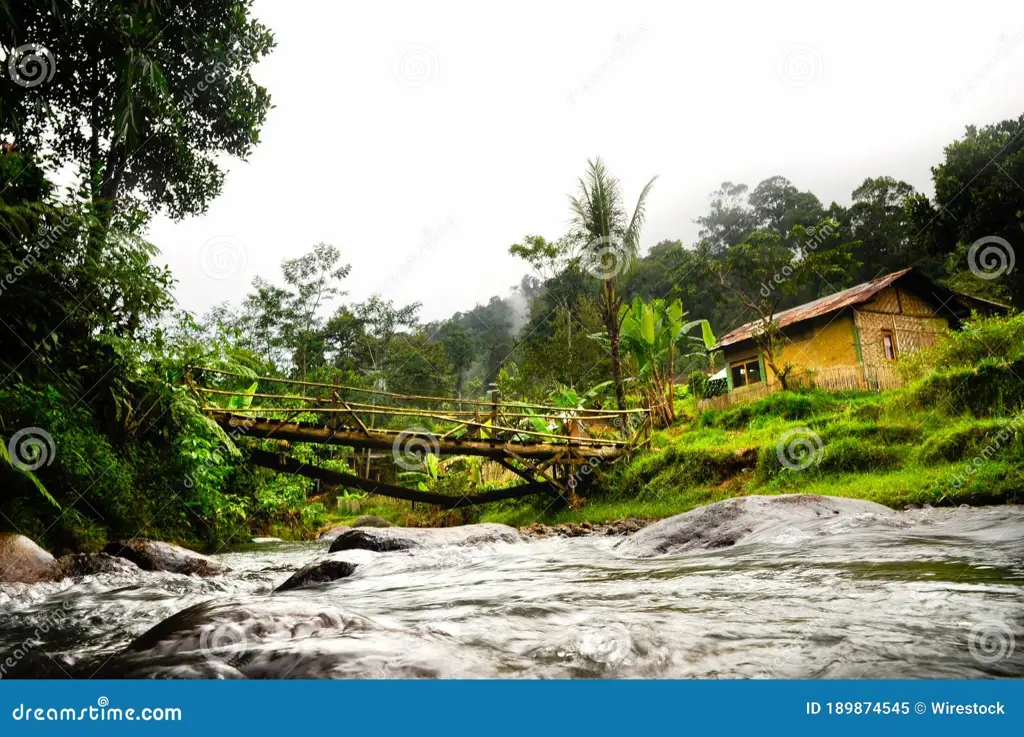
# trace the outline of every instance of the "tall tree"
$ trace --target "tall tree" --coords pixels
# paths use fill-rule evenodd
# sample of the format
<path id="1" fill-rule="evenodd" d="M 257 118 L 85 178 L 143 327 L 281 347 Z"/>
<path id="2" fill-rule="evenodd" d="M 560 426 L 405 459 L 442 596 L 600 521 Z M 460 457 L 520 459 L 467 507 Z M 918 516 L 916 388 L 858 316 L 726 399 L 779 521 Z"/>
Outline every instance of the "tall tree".
<path id="1" fill-rule="evenodd" d="M 585 240 L 585 253 L 589 258 L 589 271 L 601 279 L 599 309 L 608 335 L 617 402 L 621 410 L 626 407 L 622 373 L 619 314 L 623 301 L 617 290 L 618 278 L 631 267 L 638 254 L 640 232 L 644 222 L 646 200 L 657 177 L 653 177 L 642 189 L 631 215 L 627 216 L 619 181 L 608 172 L 602 160 L 598 158 L 588 161 L 586 173 L 578 181 L 578 194 L 569 198 L 577 234 Z"/>
<path id="2" fill-rule="evenodd" d="M 333 245 L 318 242 L 311 252 L 300 257 L 283 261 L 282 268 L 285 281 L 292 289 L 288 304 L 291 320 L 290 325 L 291 343 L 294 347 L 293 362 L 304 381 L 310 366 L 322 364 L 324 359 L 323 322 L 319 314 L 325 304 L 335 298 L 344 294 L 338 283 L 350 273 L 351 266 L 347 264 L 339 265 L 341 254 Z"/>
<path id="3" fill-rule="evenodd" d="M 1024 180 L 1024 115 L 982 127 L 969 126 L 964 137 L 945 148 L 943 161 L 932 169 L 935 189 L 934 208 L 924 198 L 916 198 L 912 205 L 919 232 L 933 250 L 949 259 L 948 269 L 952 275 L 961 277 L 958 287 L 1000 298 L 999 292 L 992 293 L 992 286 L 997 287 L 1018 306 L 1024 306 L 1024 269 L 1015 263 L 1024 242 L 1024 193 L 1020 188 Z"/>
<path id="4" fill-rule="evenodd" d="M 13 136 L 14 143 L 79 172 L 99 222 L 92 242 L 98 249 L 114 216 L 136 203 L 179 217 L 205 211 L 210 201 L 219 193 L 225 176 L 219 156 L 225 153 L 245 159 L 255 144 L 270 105 L 269 94 L 251 76 L 252 67 L 275 46 L 270 31 L 251 17 L 252 0 L 210 0 L 182 3 L 165 0 L 105 0 L 98 2 L 11 0 L 3 4 L 8 17 L 0 37 L 0 46 L 14 71 L 14 83 L 0 86 L 0 134 Z"/>

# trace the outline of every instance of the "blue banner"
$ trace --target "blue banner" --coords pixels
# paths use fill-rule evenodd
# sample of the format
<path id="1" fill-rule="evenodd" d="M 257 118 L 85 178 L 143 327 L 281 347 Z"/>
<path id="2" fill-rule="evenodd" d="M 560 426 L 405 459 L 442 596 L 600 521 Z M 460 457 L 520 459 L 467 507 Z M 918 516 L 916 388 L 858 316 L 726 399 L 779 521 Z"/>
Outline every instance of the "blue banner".
<path id="1" fill-rule="evenodd" d="M 588 735 L 686 734 L 708 729 L 735 735 L 741 730 L 786 730 L 787 734 L 829 735 L 944 734 L 1024 735 L 1024 681 L 311 681 L 0 681 L 0 735 L 35 734 L 255 734 L 297 734 L 310 728 L 331 730 L 329 734 L 414 734 L 435 729 L 447 735 Z"/>

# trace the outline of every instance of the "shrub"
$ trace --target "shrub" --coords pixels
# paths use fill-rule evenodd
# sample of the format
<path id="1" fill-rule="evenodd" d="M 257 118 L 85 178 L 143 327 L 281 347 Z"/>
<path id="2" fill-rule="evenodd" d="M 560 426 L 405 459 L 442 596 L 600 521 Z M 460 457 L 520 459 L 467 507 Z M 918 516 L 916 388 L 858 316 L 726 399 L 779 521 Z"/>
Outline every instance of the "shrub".
<path id="1" fill-rule="evenodd" d="M 934 369 L 944 370 L 955 367 L 967 367 L 976 365 L 987 359 L 993 358 L 999 361 L 1015 362 L 1024 350 L 1024 313 L 1006 317 L 982 317 L 975 315 L 961 330 L 948 332 L 936 345 L 914 354 L 902 357 L 897 365 L 898 371 L 906 378 L 911 380 L 925 376 Z"/>
<path id="2" fill-rule="evenodd" d="M 1007 415 L 1020 411 L 1024 404 L 1024 382 L 1019 377 L 1024 376 L 1024 357 L 1009 363 L 988 357 L 973 368 L 961 368 L 932 374 L 919 382 L 912 390 L 912 399 L 920 407 L 928 409 L 941 407 L 954 414 L 970 413 L 978 417 Z"/>

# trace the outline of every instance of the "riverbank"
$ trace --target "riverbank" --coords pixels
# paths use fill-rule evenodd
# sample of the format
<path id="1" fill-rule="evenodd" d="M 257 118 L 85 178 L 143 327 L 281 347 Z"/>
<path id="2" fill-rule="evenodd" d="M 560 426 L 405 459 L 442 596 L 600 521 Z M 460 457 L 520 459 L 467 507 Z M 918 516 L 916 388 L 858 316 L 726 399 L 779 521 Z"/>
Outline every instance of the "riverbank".
<path id="1" fill-rule="evenodd" d="M 695 412 L 692 405 L 681 407 L 682 422 L 654 434 L 650 446 L 625 462 L 595 471 L 595 483 L 567 506 L 548 496 L 495 503 L 469 511 L 445 513 L 382 500 L 363 509 L 397 524 L 421 526 L 495 521 L 525 529 L 533 525 L 605 525 L 626 519 L 657 520 L 735 496 L 801 493 L 846 497 L 876 502 L 894 509 L 924 507 L 997 505 L 1024 501 L 1024 440 L 1019 398 L 1006 386 L 1023 367 L 1005 363 L 966 371 L 932 375 L 905 389 L 886 392 L 782 392 L 725 410 Z M 352 520 L 337 518 L 333 523 L 346 524 Z"/>

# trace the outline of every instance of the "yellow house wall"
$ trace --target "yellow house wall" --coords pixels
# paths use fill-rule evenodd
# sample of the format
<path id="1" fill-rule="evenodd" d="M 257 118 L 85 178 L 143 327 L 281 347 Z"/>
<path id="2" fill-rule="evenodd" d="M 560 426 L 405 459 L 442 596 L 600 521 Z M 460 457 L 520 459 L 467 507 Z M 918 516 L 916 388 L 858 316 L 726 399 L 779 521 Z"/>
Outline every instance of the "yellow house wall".
<path id="1" fill-rule="evenodd" d="M 807 369 L 824 368 L 839 366 L 856 366 L 858 362 L 854 339 L 853 318 L 848 312 L 838 316 L 830 315 L 820 318 L 815 323 L 804 323 L 794 327 L 800 330 L 787 329 L 785 344 L 777 354 L 777 363 L 781 366 L 786 363 L 794 363 L 797 373 Z M 757 347 L 749 346 L 725 351 L 726 360 L 730 363 L 758 356 L 759 351 Z M 764 365 L 770 382 L 774 382 L 775 378 L 770 368 Z"/>
<path id="2" fill-rule="evenodd" d="M 830 315 L 819 325 L 814 325 L 797 333 L 787 332 L 787 341 L 777 357 L 778 364 L 793 363 L 797 370 L 811 368 L 826 368 L 838 366 L 854 366 L 858 363 L 853 328 L 853 317 L 845 312 L 837 317 Z"/>

